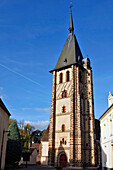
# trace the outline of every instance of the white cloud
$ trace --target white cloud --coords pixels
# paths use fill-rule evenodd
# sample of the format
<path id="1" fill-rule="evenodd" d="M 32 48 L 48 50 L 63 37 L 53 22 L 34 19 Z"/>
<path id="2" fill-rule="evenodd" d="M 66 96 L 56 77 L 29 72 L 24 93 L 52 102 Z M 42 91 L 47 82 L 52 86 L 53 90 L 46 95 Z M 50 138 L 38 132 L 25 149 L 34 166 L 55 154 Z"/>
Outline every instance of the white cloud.
<path id="1" fill-rule="evenodd" d="M 50 108 L 35 108 L 36 111 L 46 111 L 46 112 L 50 111 Z"/>
<path id="2" fill-rule="evenodd" d="M 41 130 L 46 129 L 49 124 L 49 121 L 39 121 L 35 122 L 29 121 L 24 121 L 24 125 L 28 124 L 28 123 L 35 127 L 35 129 L 37 129 Z"/>
<path id="3" fill-rule="evenodd" d="M 22 110 L 32 110 L 44 112 L 43 111 L 45 112 L 49 112 L 50 110 L 50 108 L 22 108 Z"/>
<path id="4" fill-rule="evenodd" d="M 31 108 L 22 108 L 22 110 L 31 110 Z"/>

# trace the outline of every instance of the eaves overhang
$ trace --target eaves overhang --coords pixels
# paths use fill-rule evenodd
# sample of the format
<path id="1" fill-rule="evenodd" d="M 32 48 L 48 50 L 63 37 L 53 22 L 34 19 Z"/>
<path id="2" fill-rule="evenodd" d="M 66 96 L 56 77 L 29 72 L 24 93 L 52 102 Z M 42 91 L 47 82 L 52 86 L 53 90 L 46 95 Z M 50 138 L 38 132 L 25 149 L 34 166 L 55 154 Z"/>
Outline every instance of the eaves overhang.
<path id="1" fill-rule="evenodd" d="M 76 66 L 74 65 L 79 66 L 82 70 L 86 70 L 85 69 L 82 65 L 78 63 L 73 63 L 75 64 L 72 64 L 59 68 L 48 71 L 51 73 L 53 73 L 53 71 L 58 71 L 69 68 L 73 65 Z M 92 69 L 91 66 L 90 69 Z"/>
<path id="2" fill-rule="evenodd" d="M 49 71 L 51 73 L 53 73 L 53 71 L 59 71 L 64 69 L 69 68 L 73 65 L 77 65 L 77 63 L 73 64 L 71 64 L 63 67 L 57 68 L 54 69 Z"/>

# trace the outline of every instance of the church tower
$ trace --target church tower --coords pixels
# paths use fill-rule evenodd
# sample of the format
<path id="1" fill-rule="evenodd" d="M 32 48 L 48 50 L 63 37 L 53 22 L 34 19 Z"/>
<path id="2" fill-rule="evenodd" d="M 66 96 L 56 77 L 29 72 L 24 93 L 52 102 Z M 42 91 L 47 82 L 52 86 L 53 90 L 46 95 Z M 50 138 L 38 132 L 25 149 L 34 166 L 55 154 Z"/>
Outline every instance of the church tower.
<path id="1" fill-rule="evenodd" d="M 95 154 L 94 123 L 94 108 L 93 93 L 92 70 L 89 58 L 84 59 L 82 54 L 74 32 L 74 29 L 71 9 L 70 11 L 69 34 L 63 48 L 55 68 L 49 72 L 53 74 L 52 98 L 51 103 L 50 125 L 49 134 L 49 147 L 48 164 L 55 166 L 67 166 L 67 164 L 74 167 L 95 166 Z"/>

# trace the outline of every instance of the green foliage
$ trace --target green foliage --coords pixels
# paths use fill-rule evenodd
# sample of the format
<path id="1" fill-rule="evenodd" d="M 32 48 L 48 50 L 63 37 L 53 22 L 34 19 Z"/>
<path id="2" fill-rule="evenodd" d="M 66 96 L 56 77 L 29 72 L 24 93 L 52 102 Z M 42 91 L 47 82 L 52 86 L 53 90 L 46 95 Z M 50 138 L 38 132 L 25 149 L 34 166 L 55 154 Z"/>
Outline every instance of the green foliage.
<path id="1" fill-rule="evenodd" d="M 23 149 L 22 152 L 23 153 L 31 153 L 31 151 L 27 149 Z"/>
<path id="2" fill-rule="evenodd" d="M 28 124 L 24 126 L 24 141 L 25 139 L 24 147 L 28 147 L 29 144 L 30 146 L 31 140 L 31 136 L 34 129 L 35 129 L 34 126 L 33 126 L 29 124 Z"/>
<path id="3" fill-rule="evenodd" d="M 17 125 L 17 120 L 13 118 L 10 118 L 9 121 L 9 127 L 11 123 L 15 122 Z"/>
<path id="4" fill-rule="evenodd" d="M 20 161 L 22 148 L 21 147 L 21 142 L 19 130 L 16 123 L 15 122 L 11 123 L 11 124 L 8 129 L 10 132 L 10 137 L 8 137 L 7 145 L 6 156 L 6 164 L 10 164 L 14 165 L 16 163 Z"/>
<path id="5" fill-rule="evenodd" d="M 43 136 L 44 132 L 39 130 L 35 130 L 37 131 L 33 131 L 31 136 L 32 140 L 33 141 L 35 142 L 33 143 L 40 143 L 41 137 Z"/>

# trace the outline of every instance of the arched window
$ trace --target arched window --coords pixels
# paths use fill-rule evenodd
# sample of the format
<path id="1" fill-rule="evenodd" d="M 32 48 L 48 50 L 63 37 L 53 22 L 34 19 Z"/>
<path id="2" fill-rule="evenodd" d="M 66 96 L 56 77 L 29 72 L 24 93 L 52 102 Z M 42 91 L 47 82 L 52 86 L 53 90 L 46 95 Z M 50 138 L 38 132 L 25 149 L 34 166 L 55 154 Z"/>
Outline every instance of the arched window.
<path id="1" fill-rule="evenodd" d="M 65 97 L 67 97 L 67 91 L 63 92 L 65 93 Z"/>
<path id="2" fill-rule="evenodd" d="M 71 80 L 70 79 L 69 71 L 67 71 L 66 74 L 66 80 L 67 82 Z"/>
<path id="3" fill-rule="evenodd" d="M 59 78 L 59 83 L 62 83 L 63 81 L 63 74 L 61 72 Z"/>
<path id="4" fill-rule="evenodd" d="M 67 91 L 65 89 L 62 93 L 62 98 L 67 97 Z"/>
<path id="5" fill-rule="evenodd" d="M 62 108 L 62 112 L 65 113 L 66 111 L 66 107 L 64 105 Z"/>
<path id="6" fill-rule="evenodd" d="M 66 97 L 65 96 L 64 92 L 62 92 L 62 98 Z"/>
<path id="7" fill-rule="evenodd" d="M 62 128 L 62 132 L 65 132 L 65 125 L 63 123 Z"/>

